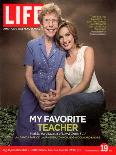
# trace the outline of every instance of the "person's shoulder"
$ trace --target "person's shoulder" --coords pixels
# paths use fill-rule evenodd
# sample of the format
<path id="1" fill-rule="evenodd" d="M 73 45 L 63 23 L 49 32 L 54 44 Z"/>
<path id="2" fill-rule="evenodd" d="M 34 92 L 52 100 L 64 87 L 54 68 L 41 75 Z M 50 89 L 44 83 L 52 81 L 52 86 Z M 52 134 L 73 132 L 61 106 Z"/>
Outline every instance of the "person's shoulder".
<path id="1" fill-rule="evenodd" d="M 59 47 L 57 47 L 58 50 L 61 55 L 66 56 L 66 51 L 63 49 Z"/>
<path id="2" fill-rule="evenodd" d="M 94 52 L 93 47 L 89 46 L 87 46 L 85 50 L 85 55 L 84 53 L 85 57 L 87 57 L 94 56 Z"/>
<path id="3" fill-rule="evenodd" d="M 94 52 L 93 47 L 90 46 L 86 46 L 85 51 L 86 53 L 90 52 L 88 53 L 93 52 Z"/>
<path id="4" fill-rule="evenodd" d="M 60 50 L 61 55 L 64 57 L 66 57 L 66 51 L 62 50 Z"/>
<path id="5" fill-rule="evenodd" d="M 80 50 L 87 53 L 90 52 L 94 52 L 93 47 L 85 45 L 84 45 L 80 47 Z"/>
<path id="6" fill-rule="evenodd" d="M 36 46 L 37 44 L 41 44 L 42 40 L 42 36 L 39 37 L 34 39 L 33 39 L 29 41 L 28 41 L 27 45 L 30 46 Z"/>
<path id="7" fill-rule="evenodd" d="M 83 45 L 79 47 L 81 48 L 79 49 L 91 50 L 94 48 L 92 47 L 87 45 Z"/>
<path id="8" fill-rule="evenodd" d="M 58 52 L 56 52 L 59 56 L 66 55 L 66 51 L 61 47 L 59 47 L 54 41 L 55 46 L 55 50 Z"/>

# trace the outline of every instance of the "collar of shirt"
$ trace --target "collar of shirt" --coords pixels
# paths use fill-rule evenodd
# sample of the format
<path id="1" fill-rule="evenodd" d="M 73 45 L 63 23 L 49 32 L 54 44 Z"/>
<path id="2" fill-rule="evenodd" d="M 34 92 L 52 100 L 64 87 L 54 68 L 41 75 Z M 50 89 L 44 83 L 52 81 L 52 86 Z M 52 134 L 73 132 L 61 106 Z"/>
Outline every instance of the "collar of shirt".
<path id="1" fill-rule="evenodd" d="M 54 41 L 52 44 L 52 46 L 51 51 L 48 57 L 47 55 L 45 45 L 45 39 L 44 35 L 40 37 L 38 41 L 39 41 L 39 44 L 42 51 L 46 58 L 49 59 L 55 54 L 57 50 L 57 47 Z"/>

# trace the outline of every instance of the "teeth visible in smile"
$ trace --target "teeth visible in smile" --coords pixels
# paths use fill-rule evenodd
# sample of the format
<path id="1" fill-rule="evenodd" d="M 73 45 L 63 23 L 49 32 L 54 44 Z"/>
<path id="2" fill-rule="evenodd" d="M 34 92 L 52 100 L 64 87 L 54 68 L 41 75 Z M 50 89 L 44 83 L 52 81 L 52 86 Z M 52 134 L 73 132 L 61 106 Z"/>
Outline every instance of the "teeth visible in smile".
<path id="1" fill-rule="evenodd" d="M 49 29 L 48 31 L 53 32 L 54 30 L 53 29 Z"/>

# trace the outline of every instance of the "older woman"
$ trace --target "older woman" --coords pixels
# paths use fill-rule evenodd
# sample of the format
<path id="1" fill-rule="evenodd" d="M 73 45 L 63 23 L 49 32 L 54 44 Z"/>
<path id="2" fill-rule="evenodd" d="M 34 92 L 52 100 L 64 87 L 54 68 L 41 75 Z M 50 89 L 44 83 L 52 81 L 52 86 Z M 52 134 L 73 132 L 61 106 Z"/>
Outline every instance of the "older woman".
<path id="1" fill-rule="evenodd" d="M 61 89 L 64 76 L 63 75 L 63 71 L 65 55 L 56 45 L 54 41 L 54 37 L 58 28 L 58 26 L 61 16 L 61 11 L 59 7 L 53 3 L 51 3 L 43 6 L 40 15 L 39 14 L 39 19 L 43 27 L 43 29 L 44 35 L 36 39 L 29 41 L 27 45 L 26 52 L 25 61 L 24 63 L 26 67 L 26 71 L 25 75 L 26 79 L 26 85 L 22 94 L 20 107 L 18 116 L 17 121 L 15 134 L 13 140 L 12 145 L 41 145 L 41 132 L 38 128 L 37 123 L 36 121 L 36 124 L 33 118 L 34 116 L 38 117 L 40 116 L 49 115 L 50 113 L 49 111 L 53 108 L 58 99 L 60 95 L 60 89 Z M 49 94 L 50 89 L 55 89 L 56 94 L 54 97 L 54 101 L 50 101 L 50 92 Z M 42 119 L 40 123 L 44 122 Z"/>

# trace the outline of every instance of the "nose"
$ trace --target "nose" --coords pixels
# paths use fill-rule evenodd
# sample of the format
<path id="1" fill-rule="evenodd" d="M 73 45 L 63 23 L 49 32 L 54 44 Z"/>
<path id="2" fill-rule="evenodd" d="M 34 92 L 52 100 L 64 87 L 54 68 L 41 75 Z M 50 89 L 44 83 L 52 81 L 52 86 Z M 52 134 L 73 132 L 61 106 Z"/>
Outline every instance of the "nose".
<path id="1" fill-rule="evenodd" d="M 49 26 L 52 27 L 53 27 L 53 21 L 51 20 L 49 20 Z"/>
<path id="2" fill-rule="evenodd" d="M 63 41 L 64 43 L 68 40 L 67 39 L 66 37 L 63 37 Z"/>

